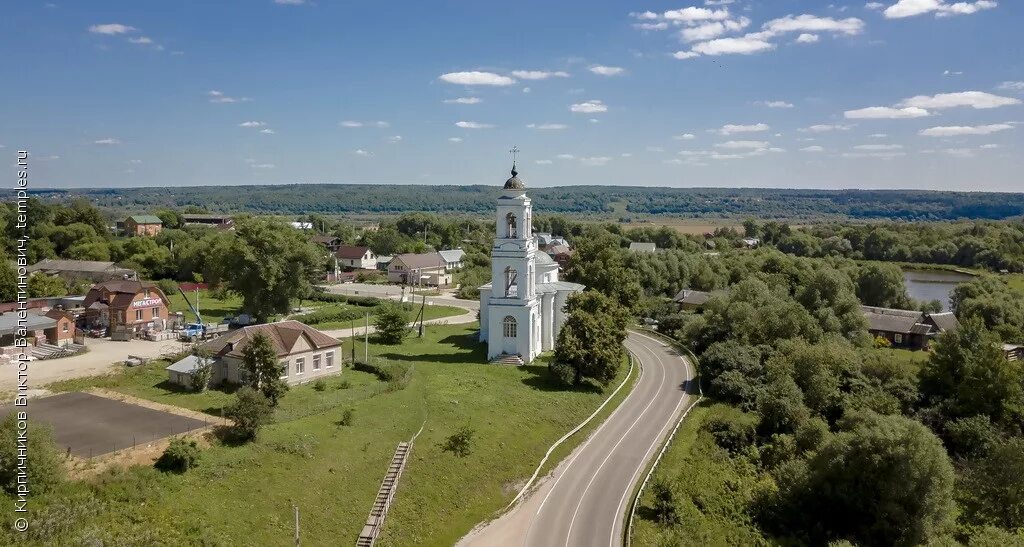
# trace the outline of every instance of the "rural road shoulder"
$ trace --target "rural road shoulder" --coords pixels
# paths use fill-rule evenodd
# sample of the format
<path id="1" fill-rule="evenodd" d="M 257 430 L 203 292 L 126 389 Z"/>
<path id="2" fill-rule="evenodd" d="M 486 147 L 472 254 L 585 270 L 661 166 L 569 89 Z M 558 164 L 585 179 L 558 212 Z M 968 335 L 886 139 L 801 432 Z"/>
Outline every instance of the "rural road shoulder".
<path id="1" fill-rule="evenodd" d="M 685 389 L 695 375 L 691 363 L 674 349 L 655 339 L 639 333 L 630 333 L 625 344 L 642 366 L 641 373 L 632 391 L 620 405 L 590 437 L 562 462 L 527 496 L 509 512 L 489 523 L 482 525 L 460 540 L 458 546 L 576 546 L 621 545 L 625 514 L 635 487 L 648 463 L 654 458 L 662 442 L 672 429 L 690 399 Z"/>

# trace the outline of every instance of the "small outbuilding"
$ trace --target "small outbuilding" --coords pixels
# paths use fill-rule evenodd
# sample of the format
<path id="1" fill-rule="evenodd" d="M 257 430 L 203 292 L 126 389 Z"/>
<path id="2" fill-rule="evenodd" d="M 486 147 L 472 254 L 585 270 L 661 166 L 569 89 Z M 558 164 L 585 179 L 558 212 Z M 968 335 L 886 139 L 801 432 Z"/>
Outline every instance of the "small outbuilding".
<path id="1" fill-rule="evenodd" d="M 156 236 L 162 230 L 163 224 L 162 220 L 158 217 L 154 215 L 133 215 L 126 218 L 123 222 L 124 230 L 126 235 L 143 236 Z"/>

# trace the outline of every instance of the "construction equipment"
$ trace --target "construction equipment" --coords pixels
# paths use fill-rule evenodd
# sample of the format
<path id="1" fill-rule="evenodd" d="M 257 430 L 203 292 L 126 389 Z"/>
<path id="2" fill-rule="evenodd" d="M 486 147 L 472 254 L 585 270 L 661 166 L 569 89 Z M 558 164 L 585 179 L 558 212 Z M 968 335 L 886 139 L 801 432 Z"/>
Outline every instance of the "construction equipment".
<path id="1" fill-rule="evenodd" d="M 195 322 L 187 324 L 184 326 L 181 338 L 188 341 L 194 341 L 203 337 L 206 333 L 206 327 L 202 320 L 198 307 L 198 288 L 196 291 L 196 306 L 192 305 L 187 296 L 179 286 L 178 290 L 184 299 L 186 303 L 195 316 L 196 320 Z"/>

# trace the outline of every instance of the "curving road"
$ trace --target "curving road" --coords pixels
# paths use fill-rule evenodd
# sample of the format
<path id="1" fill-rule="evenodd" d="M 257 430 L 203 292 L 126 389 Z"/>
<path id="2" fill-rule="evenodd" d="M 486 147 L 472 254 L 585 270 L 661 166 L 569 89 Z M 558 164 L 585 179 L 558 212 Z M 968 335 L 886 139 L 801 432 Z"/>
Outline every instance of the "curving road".
<path id="1" fill-rule="evenodd" d="M 656 455 L 662 441 L 670 432 L 691 399 L 685 390 L 695 374 L 689 361 L 663 342 L 643 334 L 630 332 L 625 345 L 641 364 L 641 374 L 633 390 L 621 404 L 589 438 L 549 474 L 542 483 L 511 511 L 471 532 L 458 543 L 463 546 L 621 546 L 623 541 L 624 517 L 632 494 L 647 465 Z"/>

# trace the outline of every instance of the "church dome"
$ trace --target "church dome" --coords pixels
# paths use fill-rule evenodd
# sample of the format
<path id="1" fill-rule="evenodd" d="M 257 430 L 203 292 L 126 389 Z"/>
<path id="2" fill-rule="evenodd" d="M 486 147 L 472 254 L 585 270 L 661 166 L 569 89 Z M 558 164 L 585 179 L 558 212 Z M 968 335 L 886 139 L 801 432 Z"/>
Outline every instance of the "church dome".
<path id="1" fill-rule="evenodd" d="M 525 184 L 522 180 L 517 177 L 518 173 L 514 164 L 511 171 L 512 177 L 507 180 L 504 185 L 504 190 L 526 190 Z"/>

